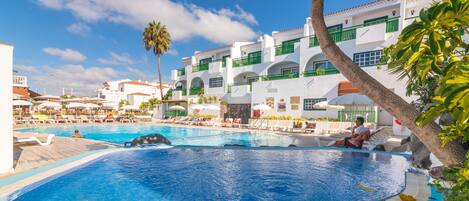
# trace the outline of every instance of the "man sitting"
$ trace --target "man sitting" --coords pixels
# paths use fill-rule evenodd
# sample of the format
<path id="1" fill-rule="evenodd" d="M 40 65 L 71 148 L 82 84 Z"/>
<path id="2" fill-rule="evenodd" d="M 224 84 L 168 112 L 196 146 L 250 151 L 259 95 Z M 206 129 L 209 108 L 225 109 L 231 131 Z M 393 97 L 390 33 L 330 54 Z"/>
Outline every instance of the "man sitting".
<path id="1" fill-rule="evenodd" d="M 357 117 L 355 123 L 355 125 L 352 130 L 352 134 L 350 137 L 346 137 L 344 140 L 340 140 L 335 143 L 334 146 L 339 147 L 341 147 L 360 148 L 363 141 L 368 139 L 370 136 L 370 130 L 364 126 L 364 118 L 362 117 Z"/>

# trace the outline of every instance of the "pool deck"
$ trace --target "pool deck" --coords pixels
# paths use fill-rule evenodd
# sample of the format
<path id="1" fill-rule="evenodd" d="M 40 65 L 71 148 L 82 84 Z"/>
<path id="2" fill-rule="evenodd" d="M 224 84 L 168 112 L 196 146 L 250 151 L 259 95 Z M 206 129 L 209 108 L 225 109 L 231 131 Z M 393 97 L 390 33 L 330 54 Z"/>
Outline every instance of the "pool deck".
<path id="1" fill-rule="evenodd" d="M 9 176 L 34 169 L 45 166 L 58 161 L 87 152 L 92 151 L 112 148 L 116 148 L 117 146 L 109 143 L 86 139 L 55 136 L 50 145 L 41 146 L 36 143 L 22 143 L 14 145 L 14 171 L 6 174 L 0 174 L 0 179 Z M 41 141 L 45 142 L 48 134 L 19 133 L 15 132 L 15 137 L 22 137 L 37 136 Z"/>

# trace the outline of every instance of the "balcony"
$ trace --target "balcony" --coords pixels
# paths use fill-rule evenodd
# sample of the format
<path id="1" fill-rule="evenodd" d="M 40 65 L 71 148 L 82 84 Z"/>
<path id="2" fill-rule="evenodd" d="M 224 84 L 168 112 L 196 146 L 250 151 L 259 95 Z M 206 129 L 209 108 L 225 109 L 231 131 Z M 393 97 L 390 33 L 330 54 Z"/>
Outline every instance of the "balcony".
<path id="1" fill-rule="evenodd" d="M 179 68 L 181 69 L 177 69 L 177 73 L 178 77 L 186 75 L 185 74 L 185 68 Z"/>
<path id="2" fill-rule="evenodd" d="M 263 56 L 259 54 L 259 55 L 254 56 L 250 56 L 238 58 L 232 60 L 232 64 L 233 68 L 245 66 L 249 65 L 258 64 L 262 62 L 262 58 L 260 57 Z"/>
<path id="3" fill-rule="evenodd" d="M 333 41 L 337 43 L 338 42 L 346 41 L 349 40 L 353 40 L 357 38 L 357 28 L 361 30 L 365 27 L 369 27 L 377 25 L 378 28 L 385 31 L 385 33 L 389 33 L 393 32 L 398 31 L 399 27 L 399 17 L 394 17 L 396 18 L 385 19 L 364 24 L 358 25 L 352 27 L 346 28 L 340 31 L 331 32 L 330 35 Z M 314 47 L 319 46 L 319 42 L 316 36 L 314 35 L 310 37 L 310 47 Z M 384 34 L 379 31 L 378 32 L 373 34 L 374 35 L 379 34 L 377 35 L 382 35 L 384 38 Z M 367 39 L 366 38 L 368 37 L 364 37 L 363 38 L 363 34 L 359 34 L 358 35 L 362 36 L 361 38 Z M 362 31 L 362 33 L 367 33 L 364 31 Z M 382 26 L 386 26 L 383 29 Z M 383 24 L 385 25 L 380 25 Z"/>
<path id="4" fill-rule="evenodd" d="M 314 70 L 305 71 L 303 74 L 304 77 L 320 76 L 325 75 L 338 74 L 340 73 L 337 69 L 333 68 L 325 68 L 327 69 L 321 68 L 316 68 L 318 69 Z"/>
<path id="5" fill-rule="evenodd" d="M 230 86 L 229 91 L 230 92 L 232 97 L 243 97 L 251 93 L 252 89 L 252 85 L 249 83 L 237 83 L 232 86 Z"/>
<path id="6" fill-rule="evenodd" d="M 13 78 L 13 86 L 20 87 L 28 87 L 27 82 L 27 77 L 25 76 L 14 75 Z"/>
<path id="7" fill-rule="evenodd" d="M 286 73 L 282 74 L 275 74 L 264 76 L 262 76 L 262 80 L 265 81 L 281 80 L 286 79 L 290 79 L 297 78 L 299 77 L 299 73 Z"/>
<path id="8" fill-rule="evenodd" d="M 277 56 L 287 54 L 294 53 L 294 44 L 292 43 L 293 44 L 288 44 L 275 46 L 275 55 Z"/>
<path id="9" fill-rule="evenodd" d="M 200 63 L 192 66 L 192 71 L 193 73 L 196 72 L 204 71 L 209 69 L 209 63 Z"/>
<path id="10" fill-rule="evenodd" d="M 203 88 L 199 87 L 194 87 L 190 88 L 189 96 L 190 95 L 198 95 L 202 93 L 203 93 Z"/>
<path id="11" fill-rule="evenodd" d="M 186 96 L 187 94 L 187 90 L 185 89 L 176 88 L 175 90 L 174 88 L 174 92 L 181 92 L 182 97 L 183 96 Z"/>

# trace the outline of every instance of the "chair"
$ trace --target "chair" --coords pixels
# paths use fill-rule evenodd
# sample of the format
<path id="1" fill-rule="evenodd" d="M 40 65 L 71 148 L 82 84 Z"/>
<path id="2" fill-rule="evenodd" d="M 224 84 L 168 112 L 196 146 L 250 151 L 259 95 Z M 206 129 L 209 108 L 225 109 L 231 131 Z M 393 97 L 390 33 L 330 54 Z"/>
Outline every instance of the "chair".
<path id="1" fill-rule="evenodd" d="M 316 123 L 314 122 L 306 122 L 305 132 L 314 133 L 315 133 L 316 127 Z"/>
<path id="2" fill-rule="evenodd" d="M 46 143 L 39 140 L 36 136 L 32 136 L 27 138 L 20 138 L 14 137 L 14 142 L 16 143 L 20 143 L 35 142 L 42 146 L 50 145 L 52 143 L 52 139 L 53 139 L 55 135 L 53 134 L 49 134 L 47 137 Z"/>
<path id="3" fill-rule="evenodd" d="M 380 145 L 385 144 L 390 137 L 391 137 L 389 132 L 382 132 L 383 128 L 379 128 L 371 134 L 369 139 L 367 141 L 363 141 L 362 145 L 362 149 L 371 150 L 373 150 L 376 146 Z"/>

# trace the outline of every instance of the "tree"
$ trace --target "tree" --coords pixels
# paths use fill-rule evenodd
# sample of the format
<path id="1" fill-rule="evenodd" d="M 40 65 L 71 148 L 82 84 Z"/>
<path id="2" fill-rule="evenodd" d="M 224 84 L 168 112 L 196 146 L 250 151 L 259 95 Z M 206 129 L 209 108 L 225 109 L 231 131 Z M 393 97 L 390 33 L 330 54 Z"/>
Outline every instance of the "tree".
<path id="1" fill-rule="evenodd" d="M 438 135 L 440 128 L 436 123 L 432 122 L 418 127 L 415 122 L 420 114 L 415 107 L 405 101 L 399 96 L 395 94 L 360 68 L 337 46 L 328 33 L 323 14 L 324 0 L 312 0 L 312 24 L 316 35 L 319 41 L 320 47 L 325 55 L 336 68 L 364 94 L 371 98 L 374 102 L 394 116 L 400 118 L 403 125 L 407 127 L 416 134 L 416 135 L 439 160 L 446 165 L 463 165 L 465 158 L 465 150 L 461 145 L 455 142 L 449 142 L 442 148 L 442 142 Z"/>
<path id="2" fill-rule="evenodd" d="M 416 92 L 422 92 L 420 102 L 430 102 L 430 107 L 420 108 L 424 111 L 416 120 L 417 125 L 425 125 L 434 121 L 438 117 L 442 129 L 439 135 L 444 145 L 448 143 L 469 143 L 469 58 L 468 51 L 469 44 L 462 38 L 463 34 L 468 32 L 469 22 L 469 0 L 447 0 L 433 5 L 428 9 L 421 11 L 417 20 L 403 30 L 397 43 L 385 49 L 385 60 L 389 62 L 388 68 L 402 78 L 408 78 L 408 93 Z M 443 180 L 453 183 L 449 188 L 438 186 L 445 192 L 447 200 L 466 200 L 469 196 L 469 161 L 466 161 L 466 166 L 445 168 Z M 431 90 L 418 91 L 423 88 Z M 469 151 L 465 154 L 469 159 Z"/>
<path id="3" fill-rule="evenodd" d="M 157 105 L 161 103 L 161 101 L 155 98 L 152 98 L 148 100 L 149 105 L 149 109 L 152 110 L 154 110 L 155 109 Z"/>
<path id="4" fill-rule="evenodd" d="M 120 100 L 118 104 L 118 107 L 120 110 L 123 106 L 127 105 L 127 101 L 125 100 Z"/>
<path id="5" fill-rule="evenodd" d="M 162 77 L 160 65 L 160 56 L 165 53 L 170 49 L 171 38 L 166 26 L 159 22 L 152 21 L 148 25 L 144 30 L 143 35 L 143 40 L 145 47 L 147 51 L 153 50 L 153 52 L 157 58 L 157 66 L 159 81 L 160 97 L 163 98 L 163 90 Z"/>

